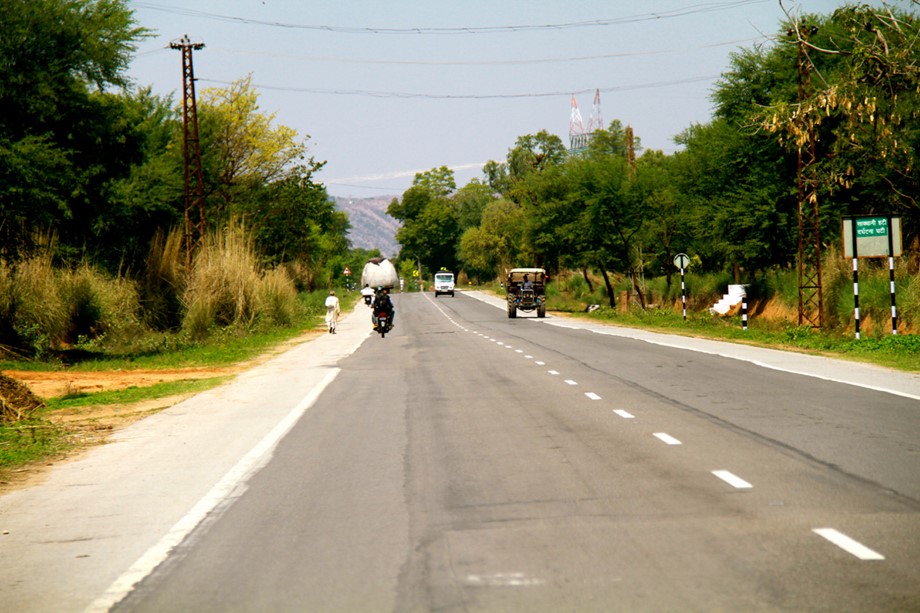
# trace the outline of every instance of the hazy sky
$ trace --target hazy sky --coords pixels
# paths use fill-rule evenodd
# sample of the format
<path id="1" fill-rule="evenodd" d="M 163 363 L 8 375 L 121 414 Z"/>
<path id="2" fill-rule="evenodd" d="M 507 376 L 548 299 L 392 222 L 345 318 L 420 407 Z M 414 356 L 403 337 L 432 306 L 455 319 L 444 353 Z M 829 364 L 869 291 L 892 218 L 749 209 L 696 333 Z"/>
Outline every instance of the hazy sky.
<path id="1" fill-rule="evenodd" d="M 784 16 L 779 0 L 390 0 L 176 0 L 130 1 L 138 22 L 157 34 L 141 43 L 129 71 L 134 82 L 181 101 L 181 55 L 168 44 L 184 35 L 206 46 L 193 54 L 197 90 L 224 86 L 251 74 L 263 114 L 276 113 L 275 122 L 296 129 L 315 157 L 328 163 L 318 177 L 332 195 L 358 197 L 398 195 L 411 184 L 415 173 L 444 165 L 455 169 L 458 187 L 481 175 L 481 165 L 488 160 L 504 161 L 517 137 L 546 130 L 568 142 L 573 93 L 586 126 L 592 115 L 595 89 L 601 92 L 600 114 L 606 128 L 613 118 L 633 127 L 644 148 L 674 152 L 673 137 L 691 125 L 711 120 L 711 90 L 735 50 L 769 42 Z M 827 14 L 846 3 L 832 0 L 784 0 L 789 11 Z M 905 7 L 908 0 L 894 0 L 893 5 Z"/>

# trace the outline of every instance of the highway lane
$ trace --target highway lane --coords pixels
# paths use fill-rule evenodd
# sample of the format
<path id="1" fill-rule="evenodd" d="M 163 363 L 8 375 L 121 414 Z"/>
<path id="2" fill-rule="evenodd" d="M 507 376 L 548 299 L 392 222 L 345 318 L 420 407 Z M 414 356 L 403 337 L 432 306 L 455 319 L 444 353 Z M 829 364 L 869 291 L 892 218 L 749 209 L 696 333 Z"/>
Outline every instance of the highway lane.
<path id="1" fill-rule="evenodd" d="M 894 611 L 920 608 L 920 493 L 917 463 L 920 410 L 917 400 L 766 369 L 753 364 L 519 318 L 507 321 L 504 311 L 459 294 L 453 299 L 413 294 L 397 296 L 397 329 L 385 339 L 370 338 L 340 364 L 341 373 L 278 446 L 273 457 L 232 504 L 215 511 L 116 611 L 196 610 L 425 611 Z"/>

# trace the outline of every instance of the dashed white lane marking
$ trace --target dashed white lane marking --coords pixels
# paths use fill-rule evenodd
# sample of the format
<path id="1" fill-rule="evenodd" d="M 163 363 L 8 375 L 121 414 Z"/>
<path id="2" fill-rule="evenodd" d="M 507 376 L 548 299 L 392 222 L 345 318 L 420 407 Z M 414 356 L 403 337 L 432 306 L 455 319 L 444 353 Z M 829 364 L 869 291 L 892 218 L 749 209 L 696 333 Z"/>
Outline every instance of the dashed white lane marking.
<path id="1" fill-rule="evenodd" d="M 617 409 L 613 411 L 613 412 L 621 417 L 625 419 L 632 419 L 636 417 L 632 414 L 625 410 L 619 409 Z"/>
<path id="2" fill-rule="evenodd" d="M 884 556 L 860 543 L 848 536 L 832 528 L 817 528 L 812 531 L 849 553 L 862 560 L 885 560 Z"/>
<path id="3" fill-rule="evenodd" d="M 534 363 L 540 366 L 544 366 L 545 364 L 545 362 L 541 361 L 537 361 Z"/>
<path id="4" fill-rule="evenodd" d="M 711 473 L 737 489 L 748 489 L 753 487 L 751 484 L 730 472 L 726 470 L 716 470 Z"/>
<path id="5" fill-rule="evenodd" d="M 652 434 L 657 438 L 663 442 L 669 445 L 682 445 L 681 441 L 663 432 L 659 432 Z"/>
<path id="6" fill-rule="evenodd" d="M 568 385 L 573 386 L 577 385 L 579 384 L 575 381 L 570 379 L 567 379 L 563 381 Z"/>
<path id="7" fill-rule="evenodd" d="M 561 374 L 557 371 L 553 370 L 549 370 L 548 373 L 555 376 Z"/>
<path id="8" fill-rule="evenodd" d="M 525 573 L 514 572 L 510 573 L 498 573 L 482 575 L 474 574 L 467 575 L 465 583 L 470 586 L 497 587 L 527 587 L 541 585 L 545 582 L 540 579 L 527 576 Z"/>
<path id="9" fill-rule="evenodd" d="M 525 359 L 533 359 L 533 356 L 531 355 L 524 355 Z"/>
<path id="10" fill-rule="evenodd" d="M 589 399 L 594 400 L 600 400 L 601 398 L 600 396 L 593 392 L 586 392 L 585 394 Z"/>
<path id="11" fill-rule="evenodd" d="M 516 349 L 515 352 L 518 353 L 523 353 L 523 350 L 519 349 Z"/>

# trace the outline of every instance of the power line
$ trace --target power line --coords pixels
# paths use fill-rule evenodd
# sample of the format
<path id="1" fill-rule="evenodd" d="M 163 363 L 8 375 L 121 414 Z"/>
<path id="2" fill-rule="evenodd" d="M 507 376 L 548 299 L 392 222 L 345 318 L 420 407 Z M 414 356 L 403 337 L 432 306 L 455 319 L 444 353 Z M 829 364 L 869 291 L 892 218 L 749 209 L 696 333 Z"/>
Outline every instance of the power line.
<path id="1" fill-rule="evenodd" d="M 441 61 L 429 60 L 395 60 L 348 58 L 328 56 L 308 56 L 212 47 L 212 50 L 243 55 L 261 56 L 289 60 L 341 63 L 376 65 L 464 66 L 519 65 L 575 62 L 681 53 L 699 49 L 704 49 L 769 40 L 765 35 L 751 38 L 740 39 L 678 49 L 664 49 L 584 56 L 503 60 L 448 60 Z"/>
<path id="2" fill-rule="evenodd" d="M 135 2 L 134 7 L 186 16 L 251 25 L 292 29 L 310 30 L 346 34 L 386 34 L 435 35 L 451 34 L 456 35 L 530 32 L 625 25 L 645 21 L 654 21 L 675 18 L 695 14 L 715 12 L 769 2 L 774 0 L 729 0 L 720 2 L 710 2 L 667 11 L 632 15 L 625 17 L 553 24 L 506 25 L 502 26 L 424 27 L 391 28 L 339 26 L 307 24 L 263 20 L 201 11 L 147 2 Z"/>
<path id="3" fill-rule="evenodd" d="M 252 84 L 259 89 L 266 90 L 325 95 L 354 96 L 381 98 L 414 99 L 480 100 L 499 99 L 512 99 L 569 96 L 595 92 L 594 88 L 574 91 L 565 91 L 506 94 L 439 94 L 361 90 L 306 88 Z M 719 75 L 713 76 L 703 76 L 667 81 L 662 81 L 640 84 L 599 88 L 600 92 L 606 93 L 665 87 L 715 80 Z M 232 85 L 232 82 L 203 78 L 198 81 L 222 85 Z"/>

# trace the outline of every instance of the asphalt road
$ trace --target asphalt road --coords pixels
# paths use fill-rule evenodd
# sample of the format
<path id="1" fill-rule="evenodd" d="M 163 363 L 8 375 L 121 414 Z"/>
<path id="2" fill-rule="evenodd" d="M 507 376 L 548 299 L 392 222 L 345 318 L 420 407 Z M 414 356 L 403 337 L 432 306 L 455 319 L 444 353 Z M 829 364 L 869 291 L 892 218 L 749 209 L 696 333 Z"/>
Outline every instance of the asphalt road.
<path id="1" fill-rule="evenodd" d="M 507 318 L 500 303 L 459 293 L 454 298 L 415 294 L 397 295 L 397 327 L 387 338 L 369 337 L 363 304 L 331 334 L 185 408 L 175 407 L 109 446 L 120 452 L 121 476 L 136 474 L 138 481 L 96 503 L 94 492 L 107 484 L 103 455 L 47 485 L 47 492 L 0 498 L 0 528 L 13 527 L 0 541 L 0 610 L 234 611 L 920 611 L 920 378 L 856 365 L 550 318 Z M 36 499 L 55 537 L 38 538 L 22 513 Z M 55 572 L 70 589 L 37 593 L 37 580 L 53 581 Z M 6 554 L 22 555 L 36 575 L 30 579 L 11 565 Z M 176 448 L 174 428 L 177 422 L 190 438 Z M 188 454 L 178 475 L 173 462 L 179 447 Z"/>

